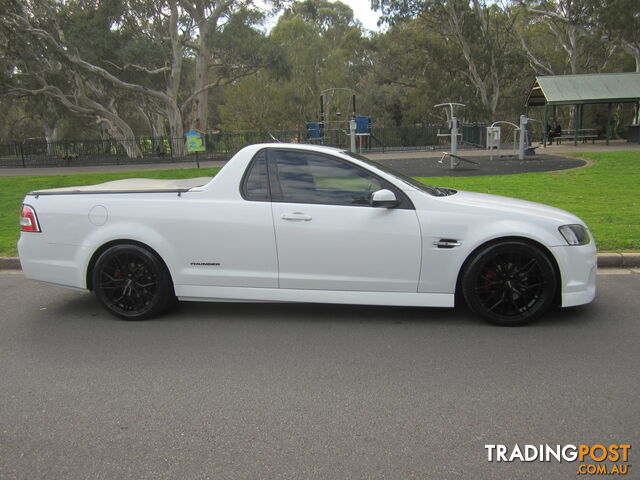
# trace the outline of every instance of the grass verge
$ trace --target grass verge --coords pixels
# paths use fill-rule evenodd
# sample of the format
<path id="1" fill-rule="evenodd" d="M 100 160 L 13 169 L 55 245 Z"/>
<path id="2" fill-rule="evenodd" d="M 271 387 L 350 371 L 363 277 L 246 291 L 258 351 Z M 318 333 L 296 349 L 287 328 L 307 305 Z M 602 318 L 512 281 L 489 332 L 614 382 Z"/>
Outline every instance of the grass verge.
<path id="1" fill-rule="evenodd" d="M 468 177 L 444 177 L 418 178 L 423 182 L 435 185 L 520 198 L 552 205 L 572 212 L 587 222 L 594 234 L 600 251 L 640 251 L 640 151 L 620 151 L 616 152 L 576 154 L 592 161 L 592 166 L 564 171 L 494 176 Z M 19 234 L 18 221 L 19 208 L 25 194 L 32 190 L 77 185 L 89 185 L 117 179 L 137 177 L 152 178 L 190 178 L 198 176 L 216 175 L 218 168 L 202 169 L 187 169 L 129 172 L 0 178 L 0 256 L 15 256 L 17 239 Z"/>

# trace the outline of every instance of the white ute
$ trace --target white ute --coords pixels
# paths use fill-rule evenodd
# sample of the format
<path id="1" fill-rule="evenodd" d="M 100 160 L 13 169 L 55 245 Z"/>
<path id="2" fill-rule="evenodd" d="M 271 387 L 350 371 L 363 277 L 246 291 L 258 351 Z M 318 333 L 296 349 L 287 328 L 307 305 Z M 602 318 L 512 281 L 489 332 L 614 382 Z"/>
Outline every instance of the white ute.
<path id="1" fill-rule="evenodd" d="M 91 186 L 33 191 L 25 197 L 20 220 L 22 230 L 17 249 L 26 277 L 67 287 L 94 291 L 101 304 L 116 317 L 132 320 L 150 318 L 162 312 L 176 300 L 297 302 L 438 307 L 452 307 L 456 298 L 464 299 L 470 308 L 494 324 L 521 326 L 542 314 L 554 304 L 564 307 L 589 303 L 595 296 L 596 248 L 588 228 L 578 217 L 559 209 L 521 200 L 424 185 L 356 154 L 326 147 L 294 144 L 258 144 L 241 149 L 215 177 L 186 180 L 127 179 Z"/>

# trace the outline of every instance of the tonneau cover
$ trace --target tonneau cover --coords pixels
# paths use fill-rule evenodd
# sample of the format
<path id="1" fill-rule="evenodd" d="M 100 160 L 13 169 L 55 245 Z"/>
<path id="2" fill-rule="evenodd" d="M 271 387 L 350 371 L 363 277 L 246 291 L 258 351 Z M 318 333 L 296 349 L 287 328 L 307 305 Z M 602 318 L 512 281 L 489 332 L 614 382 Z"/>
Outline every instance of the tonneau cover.
<path id="1" fill-rule="evenodd" d="M 36 195 L 59 194 L 88 193 L 134 193 L 157 192 L 184 192 L 196 187 L 203 186 L 211 180 L 211 177 L 197 177 L 199 178 L 171 180 L 158 179 L 136 178 L 117 180 L 94 185 L 84 186 L 75 186 L 32 191 L 30 193 Z"/>

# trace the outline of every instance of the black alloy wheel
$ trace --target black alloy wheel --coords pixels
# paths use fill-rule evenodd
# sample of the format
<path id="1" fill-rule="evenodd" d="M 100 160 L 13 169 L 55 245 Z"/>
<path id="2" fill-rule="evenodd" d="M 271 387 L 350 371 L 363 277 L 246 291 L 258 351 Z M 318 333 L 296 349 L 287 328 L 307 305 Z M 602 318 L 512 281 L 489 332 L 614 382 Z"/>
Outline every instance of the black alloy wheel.
<path id="1" fill-rule="evenodd" d="M 170 276 L 165 266 L 157 256 L 148 250 L 137 245 L 126 244 L 111 247 L 101 254 L 95 264 L 92 274 L 92 282 L 95 293 L 100 303 L 112 314 L 122 319 L 129 320 L 144 320 L 155 316 L 165 311 L 175 297 Z"/>
<path id="2" fill-rule="evenodd" d="M 551 261 L 537 246 L 521 241 L 506 241 L 491 245 L 480 251 L 470 262 L 463 273 L 462 286 L 463 294 L 469 308 L 493 324 L 504 326 L 518 326 L 527 324 L 547 311 L 553 303 L 558 280 Z"/>

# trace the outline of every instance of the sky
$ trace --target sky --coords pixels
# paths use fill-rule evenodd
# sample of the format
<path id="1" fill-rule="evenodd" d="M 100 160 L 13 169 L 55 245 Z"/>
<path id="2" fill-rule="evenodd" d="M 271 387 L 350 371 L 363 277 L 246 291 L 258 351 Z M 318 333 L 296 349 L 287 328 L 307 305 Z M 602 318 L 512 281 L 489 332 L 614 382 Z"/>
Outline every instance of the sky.
<path id="1" fill-rule="evenodd" d="M 350 6 L 354 13 L 354 17 L 362 23 L 365 29 L 373 31 L 382 31 L 377 25 L 379 14 L 370 9 L 370 0 L 340 0 L 344 3 Z M 277 22 L 278 15 L 277 17 L 271 19 L 266 25 L 266 30 L 269 31 Z M 266 3 L 258 0 L 257 5 L 263 5 Z M 269 8 L 264 7 L 266 11 Z"/>
<path id="2" fill-rule="evenodd" d="M 361 22 L 366 29 L 376 31 L 380 30 L 376 24 L 379 17 L 379 13 L 375 12 L 370 9 L 370 0 L 340 0 L 344 3 L 348 5 L 353 9 L 355 18 Z"/>

